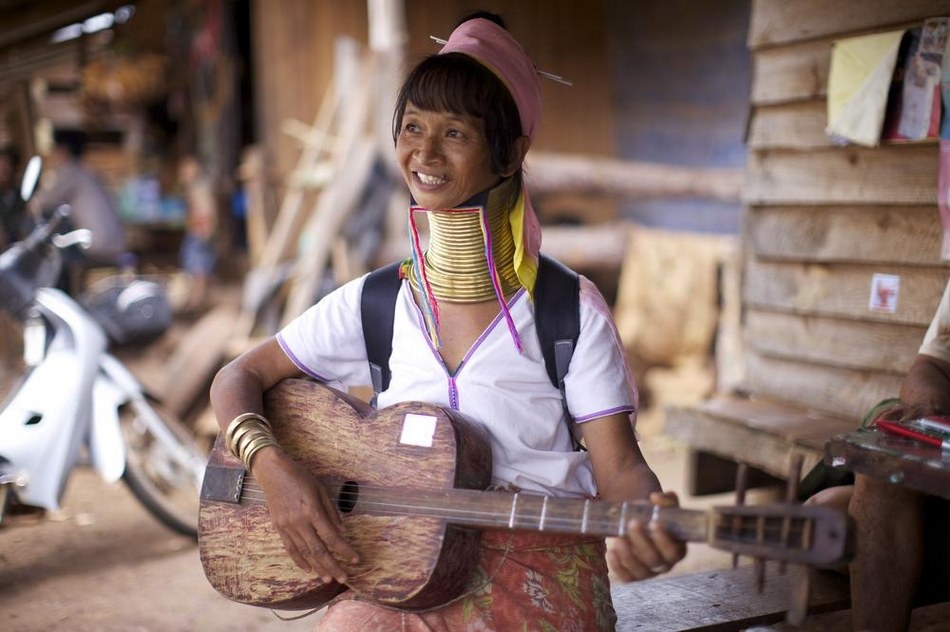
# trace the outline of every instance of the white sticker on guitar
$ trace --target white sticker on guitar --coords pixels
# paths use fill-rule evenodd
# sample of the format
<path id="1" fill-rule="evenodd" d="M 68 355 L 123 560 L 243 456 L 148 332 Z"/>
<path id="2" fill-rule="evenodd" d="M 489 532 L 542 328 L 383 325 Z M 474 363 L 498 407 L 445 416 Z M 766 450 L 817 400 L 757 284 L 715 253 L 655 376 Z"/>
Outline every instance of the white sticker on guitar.
<path id="1" fill-rule="evenodd" d="M 401 444 L 412 445 L 424 447 L 431 447 L 433 443 L 433 439 L 435 431 L 437 418 L 433 416 L 422 415 L 410 413 L 405 415 L 400 441 Z"/>

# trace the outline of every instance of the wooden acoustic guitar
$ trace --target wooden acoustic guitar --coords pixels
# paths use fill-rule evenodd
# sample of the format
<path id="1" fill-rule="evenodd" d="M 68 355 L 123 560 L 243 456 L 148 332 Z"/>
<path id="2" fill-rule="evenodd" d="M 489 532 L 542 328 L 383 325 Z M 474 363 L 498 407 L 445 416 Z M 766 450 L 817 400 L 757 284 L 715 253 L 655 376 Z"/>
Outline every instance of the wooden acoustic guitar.
<path id="1" fill-rule="evenodd" d="M 649 503 L 562 499 L 522 493 L 484 491 L 490 481 L 491 457 L 488 441 L 480 428 L 458 412 L 423 403 L 403 403 L 378 411 L 353 397 L 306 379 L 284 380 L 265 394 L 265 408 L 281 446 L 325 484 L 341 510 L 348 539 L 361 556 L 361 563 L 348 569 L 348 587 L 307 573 L 293 563 L 272 526 L 261 488 L 218 438 L 208 464 L 201 493 L 199 528 L 199 554 L 208 581 L 225 597 L 238 602 L 277 609 L 303 609 L 322 605 L 347 588 L 377 603 L 412 610 L 439 605 L 462 593 L 476 564 L 480 529 L 493 528 L 607 536 L 621 536 L 629 519 L 658 520 L 680 540 L 705 542 L 727 551 L 810 565 L 829 565 L 847 558 L 847 516 L 830 508 L 781 505 L 720 507 L 705 511 L 676 508 L 655 510 Z"/>

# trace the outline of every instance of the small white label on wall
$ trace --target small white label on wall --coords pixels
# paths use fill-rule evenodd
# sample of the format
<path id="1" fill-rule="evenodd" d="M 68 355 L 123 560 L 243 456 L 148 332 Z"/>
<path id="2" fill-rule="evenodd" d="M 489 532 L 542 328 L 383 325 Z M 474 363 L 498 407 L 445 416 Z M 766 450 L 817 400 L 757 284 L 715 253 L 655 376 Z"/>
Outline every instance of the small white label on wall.
<path id="1" fill-rule="evenodd" d="M 895 313 L 897 309 L 900 283 L 900 275 L 881 274 L 875 273 L 872 278 L 869 303 L 869 310 L 877 312 L 890 313 Z"/>
<path id="2" fill-rule="evenodd" d="M 437 418 L 433 416 L 415 414 L 411 413 L 405 416 L 400 440 L 400 444 L 428 447 L 432 447 Z"/>

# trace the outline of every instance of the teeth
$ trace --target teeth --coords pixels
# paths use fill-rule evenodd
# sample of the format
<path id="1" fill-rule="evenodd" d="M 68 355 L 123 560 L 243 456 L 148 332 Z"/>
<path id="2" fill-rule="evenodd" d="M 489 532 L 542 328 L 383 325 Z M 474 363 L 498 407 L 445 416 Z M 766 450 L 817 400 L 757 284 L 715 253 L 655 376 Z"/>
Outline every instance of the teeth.
<path id="1" fill-rule="evenodd" d="M 437 185 L 441 183 L 445 180 L 444 177 L 434 176 L 429 175 L 418 172 L 416 174 L 419 179 L 423 184 L 428 185 Z"/>

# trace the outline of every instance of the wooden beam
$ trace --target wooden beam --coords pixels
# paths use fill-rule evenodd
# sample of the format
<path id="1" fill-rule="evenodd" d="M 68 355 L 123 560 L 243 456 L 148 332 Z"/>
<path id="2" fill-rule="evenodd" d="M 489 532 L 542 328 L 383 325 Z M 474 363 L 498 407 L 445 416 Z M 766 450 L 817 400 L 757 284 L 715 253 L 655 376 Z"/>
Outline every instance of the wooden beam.
<path id="1" fill-rule="evenodd" d="M 756 51 L 753 56 L 754 66 L 751 93 L 751 100 L 754 105 L 772 104 L 821 98 L 827 94 L 827 85 L 830 66 L 831 40 L 799 43 L 779 48 Z"/>
<path id="2" fill-rule="evenodd" d="M 805 406 L 854 420 L 860 420 L 871 408 L 884 399 L 898 396 L 903 376 L 863 370 L 846 369 L 813 363 L 792 361 L 768 357 L 746 350 L 746 390 L 754 395 Z"/>
<path id="3" fill-rule="evenodd" d="M 224 362 L 228 343 L 231 338 L 238 315 L 236 309 L 229 305 L 221 305 L 205 315 L 193 325 L 179 342 L 167 363 L 164 373 L 165 379 L 159 388 L 158 398 L 167 409 L 180 418 L 184 418 L 200 398 L 206 395 L 214 375 Z"/>
<path id="4" fill-rule="evenodd" d="M 316 205 L 304 231 L 311 240 L 297 262 L 297 278 L 289 296 L 282 317 L 283 325 L 304 312 L 315 300 L 322 282 L 331 248 L 346 218 L 355 209 L 360 192 L 368 185 L 375 153 L 375 138 L 366 130 L 372 97 L 373 76 L 376 71 L 373 55 L 367 54 L 359 65 L 358 82 L 345 97 L 349 105 L 342 113 L 336 134 L 338 146 L 333 158 L 334 176 L 318 197 Z"/>
<path id="5" fill-rule="evenodd" d="M 827 123 L 827 107 L 824 100 L 811 100 L 772 106 L 762 106 L 755 108 L 752 117 L 747 144 L 749 148 L 754 150 L 769 149 L 788 149 L 801 150 L 826 149 L 833 146 L 825 131 Z"/>
<path id="6" fill-rule="evenodd" d="M 828 203 L 851 204 L 935 204 L 938 167 L 938 152 L 936 142 L 871 149 L 851 147 L 809 152 L 775 151 L 752 152 L 749 157 L 743 197 L 747 204 L 815 204 Z"/>
<path id="7" fill-rule="evenodd" d="M 294 239 L 306 218 L 305 203 L 308 191 L 306 187 L 291 184 L 287 189 L 282 199 L 275 223 L 268 235 L 267 242 L 261 257 L 260 266 L 266 269 L 272 268 L 289 256 L 296 245 Z M 330 87 L 314 119 L 313 130 L 329 130 L 341 106 L 340 96 Z M 310 169 L 323 158 L 327 150 L 322 142 L 312 142 L 303 145 L 297 167 L 297 171 Z M 325 133 L 319 137 L 321 141 L 328 141 L 329 135 Z"/>
<path id="8" fill-rule="evenodd" d="M 374 139 L 367 137 L 352 147 L 340 168 L 333 183 L 320 193 L 313 213 L 304 230 L 306 245 L 297 262 L 295 278 L 282 315 L 282 327 L 301 314 L 317 300 L 332 250 L 346 219 L 355 208 L 361 192 L 369 185 L 375 153 Z"/>
<path id="9" fill-rule="evenodd" d="M 753 49 L 834 35 L 851 35 L 866 32 L 887 30 L 921 22 L 924 18 L 946 15 L 948 11 L 946 0 L 902 0 L 898 3 L 891 0 L 839 0 L 833 3 L 822 0 L 796 0 L 792 1 L 754 0 L 748 40 L 749 47 Z"/>
<path id="10" fill-rule="evenodd" d="M 734 492 L 737 490 L 737 480 L 739 473 L 739 464 L 736 460 L 727 458 L 701 450 L 689 449 L 687 456 L 685 492 L 692 496 L 704 496 Z M 784 480 L 744 463 L 747 467 L 744 475 L 745 489 L 776 488 L 782 486 Z"/>
<path id="11" fill-rule="evenodd" d="M 743 175 L 740 169 L 686 167 L 676 165 L 620 160 L 602 157 L 531 151 L 527 157 L 527 183 L 530 190 L 539 195 L 568 192 L 622 198 L 701 198 L 725 201 L 739 201 Z"/>
<path id="12" fill-rule="evenodd" d="M 942 228 L 937 207 L 928 205 L 906 206 L 767 206 L 747 208 L 745 214 L 745 244 L 757 258 L 775 260 L 796 260 L 802 262 L 849 262 L 875 264 L 941 265 L 940 251 Z"/>
<path id="13" fill-rule="evenodd" d="M 574 226 L 545 226 L 543 230 L 542 251 L 574 269 L 606 268 L 619 270 L 622 264 L 629 245 L 629 225 L 623 222 L 611 222 L 603 224 Z"/>
<path id="14" fill-rule="evenodd" d="M 864 321 L 898 323 L 912 325 L 929 325 L 947 283 L 947 268 L 840 264 L 836 265 L 769 262 L 754 259 L 746 262 L 743 301 L 745 307 L 755 307 L 768 310 L 847 318 Z M 876 273 L 900 275 L 900 285 L 895 314 L 869 310 L 872 276 Z"/>
<path id="15" fill-rule="evenodd" d="M 867 322 L 748 309 L 745 313 L 744 339 L 748 348 L 761 355 L 785 359 L 858 369 L 869 369 L 901 375 L 907 371 L 915 357 L 926 330 L 925 326 Z"/>
<path id="16" fill-rule="evenodd" d="M 666 407 L 664 432 L 696 449 L 712 453 L 728 459 L 747 463 L 776 477 L 785 479 L 795 458 L 800 456 L 804 459 L 803 472 L 809 469 L 821 460 L 824 442 L 835 435 L 853 430 L 858 424 L 859 417 L 850 416 L 838 417 L 819 412 L 814 409 L 786 404 L 774 399 L 752 400 L 726 396 L 719 396 L 694 406 Z"/>

